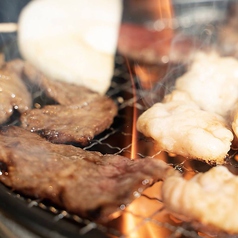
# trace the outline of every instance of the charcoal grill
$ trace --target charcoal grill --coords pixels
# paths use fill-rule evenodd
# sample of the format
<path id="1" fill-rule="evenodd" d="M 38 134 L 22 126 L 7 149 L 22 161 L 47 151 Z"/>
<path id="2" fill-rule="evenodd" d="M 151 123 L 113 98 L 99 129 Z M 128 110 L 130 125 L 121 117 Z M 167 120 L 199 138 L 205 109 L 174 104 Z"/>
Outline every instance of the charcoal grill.
<path id="1" fill-rule="evenodd" d="M 124 211 L 136 219 L 140 218 L 140 222 L 130 228 L 130 233 L 125 232 L 122 227 L 124 221 L 120 216 L 105 225 L 98 224 L 93 221 L 85 219 L 61 209 L 47 202 L 24 196 L 0 184 L 0 210 L 2 213 L 0 216 L 0 237 L 12 238 L 22 237 L 37 238 L 41 237 L 54 238 L 81 238 L 93 237 L 102 238 L 106 237 L 119 238 L 130 238 L 135 237 L 135 232 L 149 224 L 158 228 L 153 237 L 173 237 L 189 238 L 212 237 L 207 234 L 194 230 L 190 224 L 181 222 L 169 215 L 165 215 L 163 204 L 159 196 L 142 194 L 142 196 L 148 206 L 153 203 L 159 204 L 159 208 L 154 210 L 149 216 L 137 213 L 137 211 Z M 114 122 L 110 128 L 93 139 L 89 146 L 84 147 L 85 150 L 99 151 L 104 154 L 108 153 L 126 156 L 130 158 L 134 156 L 131 151 L 133 138 L 132 129 L 133 126 L 134 108 L 136 108 L 137 116 L 153 104 L 161 100 L 166 92 L 171 89 L 173 80 L 179 76 L 185 71 L 183 66 L 175 65 L 168 68 L 169 71 L 160 79 L 152 89 L 144 89 L 141 85 L 139 78 L 128 69 L 139 62 L 129 61 L 118 53 L 115 60 L 115 70 L 110 89 L 107 94 L 119 105 L 119 112 Z M 200 1 L 184 1 L 174 0 L 175 10 L 177 13 L 179 24 L 184 33 L 193 35 L 203 29 L 204 31 L 207 29 L 211 30 L 211 23 L 218 23 L 224 20 L 224 1 Z M 140 145 L 137 152 L 136 157 L 144 157 L 149 156 L 161 158 L 178 170 L 191 175 L 199 171 L 206 171 L 211 167 L 201 162 L 193 161 L 186 161 L 182 158 L 178 157 L 172 157 L 165 153 L 159 153 L 153 150 L 153 142 L 139 133 L 136 143 Z M 187 9 L 192 16 L 194 10 L 199 11 L 198 7 L 214 10 L 219 18 L 213 18 L 206 22 L 200 15 L 198 19 L 193 18 L 191 25 L 186 25 Z M 8 46 L 4 40 L 3 52 L 8 60 L 19 56 L 15 39 L 16 35 L 14 34 L 8 38 Z M 235 152 L 231 152 L 229 168 L 236 174 L 238 165 L 234 158 Z M 152 186 L 159 190 L 160 182 Z M 128 15 L 125 14 L 124 21 L 129 21 Z M 224 234 L 220 234 L 219 237 L 229 237 Z M 194 23 L 198 28 L 194 30 Z M 209 43 L 213 44 L 215 42 L 211 41 Z M 150 237 L 150 233 L 145 237 Z M 179 4 L 184 7 L 178 7 Z M 197 21 L 201 21 L 199 25 Z"/>
<path id="2" fill-rule="evenodd" d="M 68 237 L 73 237 L 77 238 L 84 237 L 95 237 L 99 238 L 114 237 L 127 237 L 122 232 L 120 228 L 121 222 L 119 218 L 111 222 L 107 225 L 101 225 L 89 220 L 85 219 L 61 209 L 52 204 L 40 200 L 36 200 L 18 193 L 0 184 L 0 209 L 3 214 L 3 217 L 0 216 L 0 235 L 3 234 L 3 237 L 20 237 L 20 233 L 27 235 L 34 238 L 43 237 L 52 238 L 57 237 L 61 238 Z M 98 136 L 87 146 L 83 149 L 95 151 L 96 150 L 103 153 L 118 154 L 131 158 L 133 113 L 134 105 L 137 109 L 139 114 L 147 108 L 151 104 L 157 101 L 159 93 L 161 97 L 164 93 L 163 87 L 158 87 L 158 90 L 152 94 L 148 91 L 141 89 L 139 80 L 135 80 L 136 91 L 136 95 L 133 94 L 131 78 L 125 58 L 117 54 L 115 62 L 115 71 L 113 79 L 108 95 L 116 101 L 119 105 L 119 113 L 111 127 L 107 130 Z M 151 222 L 168 230 L 175 235 L 179 232 L 179 234 L 184 234 L 188 237 L 199 237 L 194 231 L 190 231 L 180 225 L 176 226 L 168 223 L 164 223 L 158 220 L 154 220 L 153 217 L 144 217 L 145 224 L 139 225 L 142 226 L 149 222 Z M 140 135 L 138 140 L 145 144 L 144 148 L 139 149 L 136 157 L 147 157 L 146 150 L 153 146 L 153 142 Z M 179 163 L 174 161 L 174 165 L 181 169 L 185 168 L 181 160 Z M 143 195 L 149 202 L 155 200 L 155 198 Z M 173 160 L 166 155 L 166 159 L 170 162 Z M 155 151 L 151 156 L 157 156 Z M 161 203 L 158 197 L 156 202 Z M 175 74 L 181 74 L 180 70 Z M 162 211 L 155 211 L 155 213 L 163 212 Z M 177 75 L 171 75 L 172 78 Z"/>

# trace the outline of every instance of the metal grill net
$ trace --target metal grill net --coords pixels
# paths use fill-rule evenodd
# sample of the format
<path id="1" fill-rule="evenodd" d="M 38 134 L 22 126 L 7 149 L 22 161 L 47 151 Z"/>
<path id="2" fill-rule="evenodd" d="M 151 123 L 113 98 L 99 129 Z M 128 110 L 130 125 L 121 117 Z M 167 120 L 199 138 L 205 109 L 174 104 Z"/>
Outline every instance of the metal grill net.
<path id="1" fill-rule="evenodd" d="M 7 191 L 12 197 L 25 203 L 31 208 L 36 207 L 52 215 L 52 220 L 56 223 L 62 220 L 66 220 L 78 229 L 75 233 L 80 237 L 95 229 L 103 232 L 106 236 L 116 238 L 137 238 L 141 231 L 143 230 L 145 237 L 170 237 L 189 237 L 193 238 L 202 237 L 213 237 L 206 234 L 194 230 L 190 224 L 182 222 L 174 218 L 165 212 L 159 193 L 162 182 L 157 182 L 137 199 L 127 208 L 122 207 L 123 210 L 122 215 L 105 225 L 98 224 L 94 222 L 69 213 L 43 201 L 32 199 L 11 191 Z M 123 57 L 117 55 L 115 63 L 116 63 L 115 71 L 110 90 L 108 91 L 108 95 L 118 103 L 119 107 L 119 112 L 113 124 L 110 128 L 93 139 L 92 143 L 84 148 L 86 150 L 99 151 L 104 154 L 108 153 L 113 154 L 119 154 L 131 158 L 133 114 L 133 107 L 137 108 L 137 116 L 155 102 L 160 100 L 164 93 L 169 90 L 171 84 L 164 81 L 159 82 L 155 87 L 157 89 L 146 90 L 142 89 L 138 78 L 134 74 L 133 78 L 134 84 L 132 82 L 127 65 Z M 140 134 L 137 139 L 138 149 L 136 158 L 149 156 L 164 160 L 176 169 L 191 177 L 199 171 L 206 171 L 211 167 L 201 162 L 185 160 L 185 158 L 169 156 L 168 154 L 154 150 L 153 141 Z M 130 221 L 125 221 L 124 214 L 130 215 Z M 136 95 L 133 95 L 133 90 L 132 85 L 136 84 Z M 125 222 L 128 222 L 129 228 L 125 230 Z M 153 236 L 149 231 L 148 226 L 153 229 Z M 236 167 L 235 161 L 231 166 Z M 175 78 L 175 75 L 170 76 Z"/>
<path id="2" fill-rule="evenodd" d="M 159 182 L 148 189 L 151 193 L 147 192 L 134 201 L 140 201 L 139 207 L 145 212 L 138 211 L 133 204 L 133 210 L 125 209 L 122 214 L 129 214 L 137 223 L 131 223 L 130 229 L 126 230 L 122 227 L 122 222 L 124 226 L 126 221 L 119 217 L 106 225 L 102 225 L 70 213 L 44 201 L 33 199 L 14 192 L 7 188 L 6 193 L 16 200 L 26 204 L 30 210 L 39 209 L 45 213 L 51 215 L 49 219 L 55 223 L 65 220 L 73 227 L 74 237 L 83 237 L 95 229 L 110 237 L 117 238 L 136 238 L 143 228 L 150 226 L 154 229 L 153 236 L 147 228 L 148 234 L 143 233 L 144 237 L 164 237 L 172 238 L 179 237 L 183 238 L 213 237 L 193 229 L 191 224 L 182 222 L 165 213 L 164 207 L 160 197 L 159 190 L 162 182 Z M 174 79 L 178 76 L 182 74 L 184 69 L 180 66 L 167 71 L 169 74 L 165 75 L 162 80 L 158 82 L 152 90 L 145 90 L 141 87 L 139 79 L 133 74 L 133 78 L 136 88 L 136 95 L 133 95 L 132 84 L 131 79 L 125 59 L 118 54 L 115 61 L 115 71 L 111 86 L 107 94 L 119 104 L 119 113 L 111 127 L 107 130 L 95 138 L 90 145 L 84 148 L 86 150 L 96 150 L 102 153 L 119 154 L 131 158 L 133 114 L 133 107 L 136 107 L 138 115 L 149 107 L 154 103 L 160 100 L 166 92 L 170 91 Z M 137 140 L 138 147 L 137 156 L 142 158 L 148 156 L 159 158 L 164 160 L 176 169 L 190 176 L 192 176 L 199 171 L 206 171 L 211 167 L 203 163 L 195 161 L 188 161 L 183 158 L 170 156 L 165 153 L 160 153 L 154 150 L 153 143 L 151 140 L 140 134 Z M 18 51 L 14 40 L 13 47 L 4 47 L 4 51 L 6 59 L 18 57 Z M 233 173 L 238 174 L 237 170 L 238 164 L 233 158 L 235 153 L 231 152 L 230 165 L 228 165 Z M 225 1 L 210 1 L 219 4 L 225 4 Z M 224 6 L 222 5 L 218 15 L 223 12 Z M 153 211 L 147 211 L 151 204 L 153 207 Z M 220 235 L 215 237 L 228 237 L 228 234 Z M 197 5 L 191 9 L 197 9 Z M 186 28 L 190 32 L 190 27 Z M 197 28 L 194 33 L 198 33 Z M 0 190 L 1 195 L 4 190 Z M 175 3 L 180 1 L 174 0 Z"/>

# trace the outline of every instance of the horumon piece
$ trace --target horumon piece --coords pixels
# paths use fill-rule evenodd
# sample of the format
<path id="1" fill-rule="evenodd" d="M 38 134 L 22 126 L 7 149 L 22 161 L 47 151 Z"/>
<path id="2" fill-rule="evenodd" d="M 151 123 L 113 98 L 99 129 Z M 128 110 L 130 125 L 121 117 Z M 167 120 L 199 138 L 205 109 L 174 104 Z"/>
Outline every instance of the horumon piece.
<path id="1" fill-rule="evenodd" d="M 205 231 L 220 233 L 222 231 L 231 234 L 238 234 L 238 216 L 237 212 L 238 206 L 238 196 L 237 192 L 238 186 L 238 177 L 233 174 L 224 166 L 217 166 L 204 173 L 197 173 L 192 179 L 188 180 L 178 173 L 166 178 L 162 186 L 162 195 L 165 206 L 169 212 L 184 221 L 192 222 L 192 225 Z M 218 237 L 231 237 L 227 235 L 215 236 Z M 236 238 L 237 236 L 231 236 Z"/>
<path id="2" fill-rule="evenodd" d="M 141 192 L 155 182 L 166 177 L 169 171 L 175 171 L 162 161 L 150 158 L 132 160 L 128 158 L 117 155 L 103 155 L 98 152 L 90 152 L 71 145 L 53 144 L 36 134 L 19 127 L 8 127 L 2 128 L 0 132 L 0 162 L 2 174 L 0 177 L 1 182 L 17 191 L 29 196 L 48 200 L 64 208 L 68 211 L 81 216 L 91 218 L 101 222 L 107 222 L 111 214 L 119 210 L 121 204 L 128 205 L 135 197 L 135 192 Z"/>

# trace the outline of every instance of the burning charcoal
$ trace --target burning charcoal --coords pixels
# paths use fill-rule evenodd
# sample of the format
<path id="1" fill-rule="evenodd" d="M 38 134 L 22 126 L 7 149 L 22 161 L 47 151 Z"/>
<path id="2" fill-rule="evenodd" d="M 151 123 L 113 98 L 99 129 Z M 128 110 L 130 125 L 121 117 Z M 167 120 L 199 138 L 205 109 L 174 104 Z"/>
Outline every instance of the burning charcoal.
<path id="1" fill-rule="evenodd" d="M 21 126 L 30 131 L 39 133 L 41 136 L 45 137 L 52 142 L 57 143 L 65 143 L 76 142 L 85 145 L 96 135 L 97 135 L 106 129 L 112 124 L 114 116 L 117 114 L 117 108 L 115 104 L 112 100 L 105 96 L 100 96 L 97 100 L 90 103 L 86 103 L 83 105 L 63 106 L 59 105 L 48 105 L 41 109 L 33 109 L 26 112 L 21 116 Z"/>
<path id="2" fill-rule="evenodd" d="M 171 169 L 166 163 L 156 159 L 149 158 L 133 160 L 117 155 L 103 155 L 98 152 L 91 152 L 69 145 L 60 145 L 51 143 L 45 140 L 36 134 L 23 129 L 19 127 L 4 127 L 0 132 L 0 161 L 5 168 L 0 177 L 0 181 L 6 185 L 26 195 L 49 200 L 71 212 L 84 217 L 89 217 L 105 223 L 110 218 L 110 214 L 120 210 L 120 205 L 127 205 L 135 198 L 134 193 L 138 194 L 155 182 L 165 177 Z"/>
<path id="3" fill-rule="evenodd" d="M 22 81 L 20 77 L 16 72 L 9 70 L 7 66 L 4 66 L 0 71 L 0 85 L 1 83 L 0 91 L 0 102 L 1 100 L 0 107 L 1 105 L 0 112 L 0 123 L 3 123 L 7 121 L 13 113 L 14 109 L 22 113 L 31 108 L 32 102 L 31 96 L 26 87 Z"/>

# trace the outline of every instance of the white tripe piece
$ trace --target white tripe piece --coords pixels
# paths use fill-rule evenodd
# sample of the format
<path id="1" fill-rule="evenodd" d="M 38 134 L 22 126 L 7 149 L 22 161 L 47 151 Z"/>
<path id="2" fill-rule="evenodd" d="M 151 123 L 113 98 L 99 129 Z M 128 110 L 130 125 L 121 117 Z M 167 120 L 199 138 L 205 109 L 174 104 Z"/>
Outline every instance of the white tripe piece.
<path id="1" fill-rule="evenodd" d="M 231 141 L 233 140 L 233 135 L 228 126 L 224 118 L 214 113 L 201 110 L 197 104 L 191 100 L 190 96 L 185 92 L 175 90 L 165 98 L 164 102 L 154 104 L 153 106 L 146 111 L 138 118 L 137 125 L 137 129 L 145 135 L 145 136 L 153 138 L 156 142 L 157 149 L 160 150 L 169 152 L 189 158 L 201 160 L 213 164 L 223 164 L 228 151 L 230 150 Z"/>
<path id="2" fill-rule="evenodd" d="M 186 91 L 195 102 L 203 109 L 208 111 L 217 113 L 225 117 L 238 99 L 238 62 L 235 58 L 231 57 L 220 57 L 216 52 L 208 53 L 200 53 L 195 54 L 194 60 L 189 70 L 183 75 L 176 80 L 175 89 Z"/>
<path id="3" fill-rule="evenodd" d="M 238 233 L 238 193 L 236 192 L 238 189 L 238 177 L 233 175 L 226 167 L 221 166 L 217 166 L 204 173 L 199 173 L 189 181 L 180 176 L 172 176 L 167 178 L 162 185 L 162 195 L 163 201 L 167 209 L 179 217 L 188 221 L 193 221 L 200 222 L 205 226 L 212 228 L 217 228 L 230 233 Z"/>
<path id="4" fill-rule="evenodd" d="M 45 74 L 53 79 L 61 80 L 83 85 L 102 94 L 109 88 L 114 68 L 114 58 L 122 12 L 122 0 L 116 0 L 34 0 L 27 5 L 20 14 L 18 25 L 18 43 L 22 56 L 33 65 Z"/>
<path id="5" fill-rule="evenodd" d="M 232 129 L 236 138 L 235 139 L 233 143 L 234 143 L 234 147 L 237 147 L 238 145 L 238 102 L 236 102 L 236 103 L 231 111 L 231 112 L 228 118 L 230 121 Z"/>

